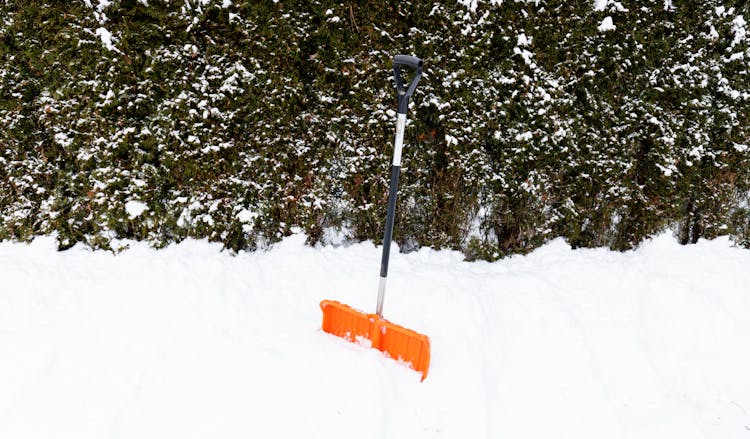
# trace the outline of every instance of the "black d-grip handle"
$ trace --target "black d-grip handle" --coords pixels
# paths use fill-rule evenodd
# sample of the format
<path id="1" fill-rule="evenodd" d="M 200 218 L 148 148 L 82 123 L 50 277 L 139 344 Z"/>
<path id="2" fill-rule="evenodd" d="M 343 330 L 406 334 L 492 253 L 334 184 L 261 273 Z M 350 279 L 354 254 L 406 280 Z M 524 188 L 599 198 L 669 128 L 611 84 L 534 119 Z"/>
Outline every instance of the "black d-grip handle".
<path id="1" fill-rule="evenodd" d="M 423 65 L 423 61 L 416 57 L 408 55 L 396 55 L 394 59 L 394 65 L 404 65 L 413 69 L 421 69 Z"/>
<path id="2" fill-rule="evenodd" d="M 407 114 L 409 100 L 412 95 L 421 77 L 422 73 L 423 61 L 416 57 L 408 55 L 396 55 L 394 58 L 394 75 L 398 96 L 398 114 Z M 406 66 L 416 71 L 409 85 L 405 89 L 401 73 L 401 66 Z"/>

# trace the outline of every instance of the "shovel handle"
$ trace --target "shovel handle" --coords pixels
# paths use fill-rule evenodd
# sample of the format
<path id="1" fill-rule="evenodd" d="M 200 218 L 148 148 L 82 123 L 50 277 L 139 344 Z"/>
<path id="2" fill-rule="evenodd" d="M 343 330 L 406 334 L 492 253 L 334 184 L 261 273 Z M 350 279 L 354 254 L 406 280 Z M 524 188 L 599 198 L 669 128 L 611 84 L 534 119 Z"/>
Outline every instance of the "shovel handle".
<path id="1" fill-rule="evenodd" d="M 396 55 L 394 58 L 394 65 L 404 65 L 411 68 L 416 70 L 421 69 L 423 65 L 423 61 L 415 56 L 405 55 Z"/>
<path id="2" fill-rule="evenodd" d="M 396 84 L 398 99 L 398 114 L 407 114 L 408 104 L 409 100 L 416 88 L 422 75 L 423 61 L 419 58 L 408 55 L 396 55 L 394 58 L 394 77 Z M 404 86 L 401 69 L 403 66 L 410 68 L 415 71 L 414 75 L 408 86 Z"/>

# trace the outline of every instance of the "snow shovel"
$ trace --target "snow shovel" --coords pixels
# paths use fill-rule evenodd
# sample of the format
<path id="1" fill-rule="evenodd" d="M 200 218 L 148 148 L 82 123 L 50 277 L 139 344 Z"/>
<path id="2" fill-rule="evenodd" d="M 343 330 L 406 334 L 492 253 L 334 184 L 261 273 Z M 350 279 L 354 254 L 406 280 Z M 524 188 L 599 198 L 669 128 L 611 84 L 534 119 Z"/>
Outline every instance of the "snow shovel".
<path id="1" fill-rule="evenodd" d="M 383 319 L 382 314 L 391 243 L 395 217 L 395 210 L 406 116 L 409 101 L 421 77 L 423 62 L 417 57 L 405 55 L 396 55 L 394 59 L 394 74 L 398 98 L 398 108 L 395 143 L 394 149 L 381 263 L 376 314 L 370 314 L 357 310 L 336 301 L 324 300 L 320 303 L 323 313 L 322 327 L 324 331 L 351 341 L 369 345 L 384 352 L 388 357 L 404 362 L 417 371 L 422 373 L 422 382 L 426 378 L 430 359 L 430 341 L 428 337 Z M 404 85 L 401 71 L 401 67 L 407 67 L 415 71 L 409 85 Z"/>

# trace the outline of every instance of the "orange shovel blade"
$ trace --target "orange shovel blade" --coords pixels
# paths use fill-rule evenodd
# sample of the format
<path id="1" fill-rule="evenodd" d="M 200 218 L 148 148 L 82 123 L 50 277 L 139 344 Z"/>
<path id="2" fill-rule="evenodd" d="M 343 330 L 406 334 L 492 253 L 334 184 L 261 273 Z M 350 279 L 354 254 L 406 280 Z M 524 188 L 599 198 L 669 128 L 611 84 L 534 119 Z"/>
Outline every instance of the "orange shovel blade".
<path id="1" fill-rule="evenodd" d="M 323 300 L 320 305 L 323 312 L 323 318 L 322 329 L 326 332 L 346 339 L 353 342 L 369 341 L 372 347 L 380 350 L 393 359 L 404 361 L 409 364 L 411 368 L 422 373 L 422 382 L 426 378 L 429 366 L 430 356 L 430 341 L 427 336 L 392 323 L 380 317 L 376 314 L 367 314 L 335 301 Z"/>

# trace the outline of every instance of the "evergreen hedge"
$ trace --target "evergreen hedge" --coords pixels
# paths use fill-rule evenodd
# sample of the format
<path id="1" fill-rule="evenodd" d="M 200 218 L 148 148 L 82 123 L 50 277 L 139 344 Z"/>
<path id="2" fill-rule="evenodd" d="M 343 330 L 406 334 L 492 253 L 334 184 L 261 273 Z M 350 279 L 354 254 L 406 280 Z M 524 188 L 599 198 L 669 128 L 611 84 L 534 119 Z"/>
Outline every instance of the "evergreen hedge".
<path id="1" fill-rule="evenodd" d="M 519 1 L 398 1 L 80 0 L 74 1 L 0 0 L 0 239 L 28 240 L 39 234 L 57 233 L 61 250 L 80 242 L 109 249 L 119 238 L 139 239 L 161 246 L 189 237 L 208 238 L 235 250 L 265 247 L 300 227 L 313 243 L 328 240 L 337 229 L 350 240 L 381 240 L 395 117 L 391 70 L 393 54 L 406 53 L 423 57 L 427 70 L 410 108 L 395 236 L 403 251 L 425 246 L 456 248 L 471 258 L 491 259 L 530 250 L 560 235 L 575 247 L 605 246 L 624 250 L 669 227 L 684 244 L 727 234 L 750 247 L 750 32 L 748 4 L 743 1 Z"/>

